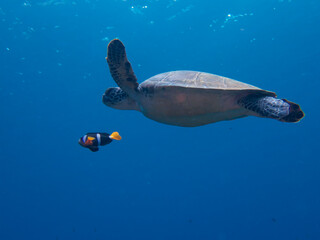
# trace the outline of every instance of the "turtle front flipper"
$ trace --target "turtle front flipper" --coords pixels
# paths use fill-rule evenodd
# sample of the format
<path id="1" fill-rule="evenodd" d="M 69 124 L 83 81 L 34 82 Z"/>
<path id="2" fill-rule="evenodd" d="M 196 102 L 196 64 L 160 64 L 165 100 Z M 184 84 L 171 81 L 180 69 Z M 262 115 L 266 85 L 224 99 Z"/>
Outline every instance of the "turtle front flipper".
<path id="1" fill-rule="evenodd" d="M 127 58 L 126 54 L 125 47 L 122 42 L 118 39 L 114 39 L 109 43 L 108 47 L 107 58 L 106 58 L 109 66 L 110 72 L 114 80 L 121 89 L 131 96 L 135 95 L 135 91 L 136 91 L 139 85 L 136 77 L 134 73 L 131 65 Z"/>

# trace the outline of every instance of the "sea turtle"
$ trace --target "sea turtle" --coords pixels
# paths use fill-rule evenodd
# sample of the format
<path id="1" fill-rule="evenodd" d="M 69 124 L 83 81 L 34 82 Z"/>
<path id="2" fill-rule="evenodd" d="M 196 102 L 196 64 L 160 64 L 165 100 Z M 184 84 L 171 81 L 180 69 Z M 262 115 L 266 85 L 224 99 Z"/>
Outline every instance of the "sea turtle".
<path id="1" fill-rule="evenodd" d="M 109 66 L 111 75 L 119 87 L 108 88 L 103 95 L 103 103 L 108 106 L 113 108 L 125 110 L 136 110 L 142 112 L 146 117 L 159 122 L 172 125 L 187 127 L 192 127 L 199 126 L 224 120 L 230 120 L 250 116 L 254 116 L 270 118 L 285 122 L 297 122 L 305 116 L 299 105 L 284 99 L 277 99 L 275 93 L 261 89 L 251 85 L 220 76 L 202 72 L 190 71 L 175 71 L 163 73 L 154 76 L 139 84 L 130 63 L 127 58 L 125 48 L 122 42 L 118 39 L 113 39 L 108 46 L 107 61 Z"/>

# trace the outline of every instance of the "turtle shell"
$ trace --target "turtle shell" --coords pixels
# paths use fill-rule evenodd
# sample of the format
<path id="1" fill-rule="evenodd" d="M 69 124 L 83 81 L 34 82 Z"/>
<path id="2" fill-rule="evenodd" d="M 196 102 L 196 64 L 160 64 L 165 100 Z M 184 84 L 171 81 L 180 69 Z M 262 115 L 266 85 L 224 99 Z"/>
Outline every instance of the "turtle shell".
<path id="1" fill-rule="evenodd" d="M 273 96 L 277 95 L 273 92 L 267 91 L 251 85 L 228 78 L 208 73 L 193 71 L 172 71 L 170 72 L 162 73 L 154 76 L 141 83 L 141 87 L 145 88 L 152 87 L 156 88 L 171 87 L 181 87 L 193 89 L 222 90 L 226 90 L 230 91 L 235 90 L 235 91 L 250 90 L 259 92 L 268 95 Z"/>

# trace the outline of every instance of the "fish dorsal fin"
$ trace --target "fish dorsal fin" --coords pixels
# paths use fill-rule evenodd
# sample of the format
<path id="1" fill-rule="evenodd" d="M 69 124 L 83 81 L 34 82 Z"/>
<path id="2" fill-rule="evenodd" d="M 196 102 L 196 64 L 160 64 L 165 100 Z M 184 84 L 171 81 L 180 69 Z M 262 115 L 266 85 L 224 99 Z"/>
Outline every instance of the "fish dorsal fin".
<path id="1" fill-rule="evenodd" d="M 134 95 L 139 85 L 136 77 L 134 73 L 131 65 L 127 58 L 124 44 L 118 39 L 114 39 L 109 43 L 108 47 L 107 58 L 106 58 L 109 66 L 110 72 L 114 80 L 121 89 L 131 96 Z"/>

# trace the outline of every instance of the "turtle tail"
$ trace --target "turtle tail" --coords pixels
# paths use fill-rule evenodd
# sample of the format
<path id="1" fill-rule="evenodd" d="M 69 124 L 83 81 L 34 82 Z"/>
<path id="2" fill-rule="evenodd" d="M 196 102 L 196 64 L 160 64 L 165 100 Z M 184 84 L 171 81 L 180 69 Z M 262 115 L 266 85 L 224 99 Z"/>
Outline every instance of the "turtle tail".
<path id="1" fill-rule="evenodd" d="M 278 99 L 274 97 L 268 96 L 255 95 L 251 94 L 239 100 L 239 104 L 247 109 L 256 113 L 261 117 L 272 118 L 284 122 L 298 122 L 304 117 L 304 113 L 298 104 L 292 102 L 285 99 Z"/>

